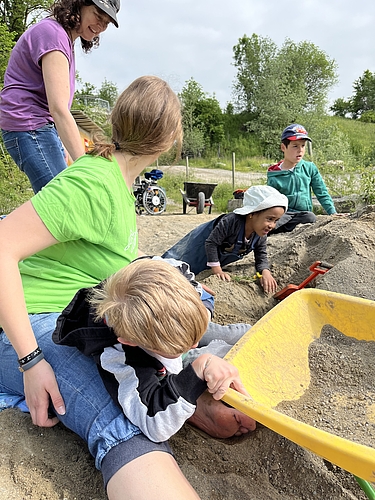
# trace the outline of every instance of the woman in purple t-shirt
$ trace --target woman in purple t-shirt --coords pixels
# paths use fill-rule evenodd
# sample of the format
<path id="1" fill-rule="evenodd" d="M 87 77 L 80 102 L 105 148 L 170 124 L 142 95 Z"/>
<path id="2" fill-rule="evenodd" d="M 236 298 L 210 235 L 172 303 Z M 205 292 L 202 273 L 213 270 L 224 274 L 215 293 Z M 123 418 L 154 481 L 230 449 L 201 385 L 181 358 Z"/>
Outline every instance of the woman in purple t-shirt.
<path id="1" fill-rule="evenodd" d="M 120 0 L 57 0 L 51 7 L 50 16 L 33 25 L 20 37 L 12 51 L 4 78 L 4 86 L 0 95 L 0 126 L 6 148 L 19 168 L 27 175 L 35 193 L 67 166 L 65 148 L 73 161 L 85 153 L 84 146 L 74 119 L 70 112 L 75 88 L 75 73 L 74 42 L 79 37 L 84 52 L 88 52 L 95 46 L 99 46 L 99 36 L 111 22 L 118 28 L 117 15 L 120 5 Z"/>

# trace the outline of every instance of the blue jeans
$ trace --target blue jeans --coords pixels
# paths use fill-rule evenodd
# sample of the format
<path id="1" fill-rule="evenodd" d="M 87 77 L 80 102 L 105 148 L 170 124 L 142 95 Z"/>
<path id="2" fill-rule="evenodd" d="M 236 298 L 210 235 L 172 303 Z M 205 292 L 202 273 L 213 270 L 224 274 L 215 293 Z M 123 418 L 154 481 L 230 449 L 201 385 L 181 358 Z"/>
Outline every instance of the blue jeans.
<path id="1" fill-rule="evenodd" d="M 35 194 L 54 177 L 67 167 L 62 144 L 55 127 L 53 123 L 49 123 L 44 126 L 36 130 L 30 131 L 8 131 L 2 130 L 2 135 L 5 147 L 12 158 L 18 166 L 28 177 Z"/>
<path id="2" fill-rule="evenodd" d="M 66 415 L 57 417 L 63 424 L 77 434 L 87 442 L 89 450 L 95 459 L 95 464 L 98 469 L 105 467 L 109 470 L 103 472 L 105 484 L 120 467 L 149 451 L 161 451 L 170 452 L 168 445 L 164 443 L 153 443 L 143 436 L 140 430 L 127 419 L 120 408 L 114 402 L 105 388 L 93 358 L 84 355 L 76 348 L 65 346 L 57 346 L 52 340 L 52 334 L 55 328 L 58 313 L 43 314 L 30 315 L 31 324 L 39 345 L 42 349 L 46 359 L 51 365 L 54 370 L 58 385 L 66 406 Z M 23 375 L 18 369 L 17 355 L 4 332 L 0 332 L 0 392 L 23 395 Z M 111 458 L 102 464 L 108 453 Z"/>
<path id="3" fill-rule="evenodd" d="M 269 235 L 276 234 L 293 231 L 298 224 L 316 223 L 316 217 L 313 212 L 305 211 L 295 211 L 297 212 L 290 211 L 286 211 L 282 216 L 277 222 L 275 228 L 269 232 Z"/>

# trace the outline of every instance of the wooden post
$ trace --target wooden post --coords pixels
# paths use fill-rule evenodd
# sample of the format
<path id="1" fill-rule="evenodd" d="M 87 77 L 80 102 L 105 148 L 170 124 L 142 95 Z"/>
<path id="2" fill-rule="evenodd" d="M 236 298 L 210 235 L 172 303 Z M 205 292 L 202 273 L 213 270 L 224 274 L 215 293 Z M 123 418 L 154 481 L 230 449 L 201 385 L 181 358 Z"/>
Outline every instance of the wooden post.
<path id="1" fill-rule="evenodd" d="M 234 192 L 235 182 L 235 154 L 236 153 L 232 152 L 232 189 Z"/>

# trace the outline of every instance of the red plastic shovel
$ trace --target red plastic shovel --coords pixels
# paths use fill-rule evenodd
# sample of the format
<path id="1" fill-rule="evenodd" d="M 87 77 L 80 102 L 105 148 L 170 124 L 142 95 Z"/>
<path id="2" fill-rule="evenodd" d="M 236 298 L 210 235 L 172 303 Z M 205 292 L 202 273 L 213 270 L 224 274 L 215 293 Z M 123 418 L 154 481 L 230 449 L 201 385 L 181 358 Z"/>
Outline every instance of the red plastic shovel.
<path id="1" fill-rule="evenodd" d="M 307 278 L 299 285 L 290 284 L 285 287 L 274 295 L 273 297 L 279 300 L 282 300 L 288 296 L 292 293 L 305 287 L 306 285 L 320 274 L 324 274 L 330 270 L 334 266 L 326 262 L 319 261 L 315 261 L 308 269 L 313 273 Z"/>

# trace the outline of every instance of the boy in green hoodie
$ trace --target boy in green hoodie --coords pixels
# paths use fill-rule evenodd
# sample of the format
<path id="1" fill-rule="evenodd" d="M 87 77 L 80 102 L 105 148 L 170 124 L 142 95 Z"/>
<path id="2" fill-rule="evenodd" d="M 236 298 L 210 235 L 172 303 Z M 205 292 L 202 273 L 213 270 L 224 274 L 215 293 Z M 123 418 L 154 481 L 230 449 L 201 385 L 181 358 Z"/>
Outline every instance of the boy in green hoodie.
<path id="1" fill-rule="evenodd" d="M 279 220 L 275 228 L 270 234 L 292 231 L 298 224 L 315 223 L 316 217 L 312 211 L 313 207 L 312 202 L 312 191 L 328 215 L 336 214 L 335 206 L 322 177 L 317 167 L 314 163 L 303 160 L 307 141 L 312 142 L 306 130 L 302 125 L 296 124 L 291 124 L 282 131 L 281 142 L 281 149 L 284 154 L 284 159 L 278 163 L 269 167 L 267 173 L 267 184 L 288 197 L 288 210 Z"/>

